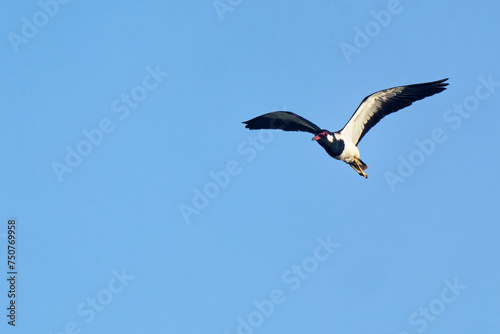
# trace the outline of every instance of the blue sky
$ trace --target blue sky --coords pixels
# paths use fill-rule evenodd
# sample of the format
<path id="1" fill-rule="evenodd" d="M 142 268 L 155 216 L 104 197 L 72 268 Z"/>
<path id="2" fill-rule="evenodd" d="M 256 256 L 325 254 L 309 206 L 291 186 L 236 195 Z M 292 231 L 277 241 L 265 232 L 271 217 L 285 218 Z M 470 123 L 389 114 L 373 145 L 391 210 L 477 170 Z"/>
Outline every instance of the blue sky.
<path id="1" fill-rule="evenodd" d="M 7 324 L 8 280 L 1 282 L 1 333 L 331 333 L 491 333 L 499 331 L 498 208 L 500 159 L 497 153 L 500 92 L 499 3 L 491 1 L 373 1 L 369 2 L 335 1 L 146 1 L 96 2 L 43 0 L 5 3 L 0 12 L 1 104 L 0 253 L 2 273 L 7 279 L 7 221 L 15 217 L 17 224 L 16 328 Z M 340 129 L 364 97 L 380 89 L 450 77 L 448 89 L 384 119 L 359 144 L 362 160 L 369 165 L 367 181 L 345 164 L 330 158 L 309 134 L 246 130 L 241 122 L 275 110 L 290 110 L 332 131 Z"/>

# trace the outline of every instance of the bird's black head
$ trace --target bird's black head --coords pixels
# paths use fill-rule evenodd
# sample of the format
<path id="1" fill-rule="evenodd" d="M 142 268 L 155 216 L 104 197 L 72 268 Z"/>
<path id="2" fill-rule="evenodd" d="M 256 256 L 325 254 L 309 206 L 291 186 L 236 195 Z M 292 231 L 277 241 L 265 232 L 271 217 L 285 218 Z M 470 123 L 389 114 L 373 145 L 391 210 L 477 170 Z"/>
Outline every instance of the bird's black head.
<path id="1" fill-rule="evenodd" d="M 312 139 L 312 140 L 317 141 L 321 139 L 322 138 L 327 138 L 328 135 L 332 136 L 332 134 L 327 130 L 322 130 L 318 131 Z"/>

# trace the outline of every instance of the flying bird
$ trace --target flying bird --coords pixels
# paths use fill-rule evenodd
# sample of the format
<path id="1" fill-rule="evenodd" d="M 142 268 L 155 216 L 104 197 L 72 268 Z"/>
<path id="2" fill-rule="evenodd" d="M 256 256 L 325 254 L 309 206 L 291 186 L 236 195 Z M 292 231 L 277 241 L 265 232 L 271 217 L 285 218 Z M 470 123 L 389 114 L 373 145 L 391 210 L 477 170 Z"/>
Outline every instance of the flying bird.
<path id="1" fill-rule="evenodd" d="M 284 131 L 295 131 L 308 132 L 314 134 L 313 140 L 318 142 L 332 158 L 346 162 L 360 175 L 367 178 L 365 171 L 368 167 L 360 158 L 360 154 L 357 145 L 370 129 L 374 126 L 385 116 L 409 106 L 414 102 L 441 92 L 447 88 L 446 79 L 425 83 L 402 86 L 382 90 L 365 97 L 349 120 L 341 130 L 333 132 L 323 129 L 306 119 L 294 113 L 287 111 L 278 111 L 265 114 L 244 122 L 249 130 L 262 129 L 280 129 Z"/>

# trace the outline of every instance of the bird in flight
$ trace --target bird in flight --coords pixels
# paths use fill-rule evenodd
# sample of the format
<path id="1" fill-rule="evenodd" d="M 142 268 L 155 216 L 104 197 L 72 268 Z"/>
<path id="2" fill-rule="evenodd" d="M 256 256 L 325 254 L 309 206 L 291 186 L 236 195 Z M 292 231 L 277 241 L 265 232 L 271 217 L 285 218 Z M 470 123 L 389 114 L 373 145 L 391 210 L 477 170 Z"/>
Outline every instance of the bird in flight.
<path id="1" fill-rule="evenodd" d="M 300 131 L 314 134 L 313 140 L 318 142 L 332 158 L 346 162 L 360 175 L 367 178 L 365 171 L 368 167 L 360 158 L 360 154 L 357 145 L 367 132 L 385 116 L 409 106 L 414 102 L 441 92 L 447 88 L 446 79 L 425 83 L 402 86 L 382 90 L 365 97 L 349 120 L 341 130 L 333 132 L 323 129 L 306 119 L 294 113 L 287 111 L 278 111 L 265 114 L 244 122 L 249 130 L 262 129 L 280 129 L 284 131 Z"/>

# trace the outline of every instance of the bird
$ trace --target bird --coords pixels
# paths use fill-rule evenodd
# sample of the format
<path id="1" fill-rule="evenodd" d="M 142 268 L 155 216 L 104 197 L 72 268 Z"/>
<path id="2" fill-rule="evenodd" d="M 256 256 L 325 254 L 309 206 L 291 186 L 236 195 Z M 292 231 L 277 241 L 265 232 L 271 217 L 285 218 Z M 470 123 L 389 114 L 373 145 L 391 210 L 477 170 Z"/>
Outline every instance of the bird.
<path id="1" fill-rule="evenodd" d="M 446 78 L 440 80 L 424 83 L 400 86 L 381 90 L 365 97 L 348 121 L 341 130 L 333 132 L 319 127 L 310 121 L 290 111 L 278 111 L 267 113 L 249 120 L 242 122 L 249 130 L 268 129 L 279 129 L 285 131 L 293 131 L 308 132 L 314 135 L 313 140 L 323 147 L 328 154 L 335 159 L 343 161 L 349 165 L 360 175 L 367 178 L 365 171 L 368 167 L 360 158 L 360 153 L 358 147 L 359 142 L 367 133 L 373 127 L 384 117 L 409 106 L 414 102 L 444 91 L 448 85 Z"/>

